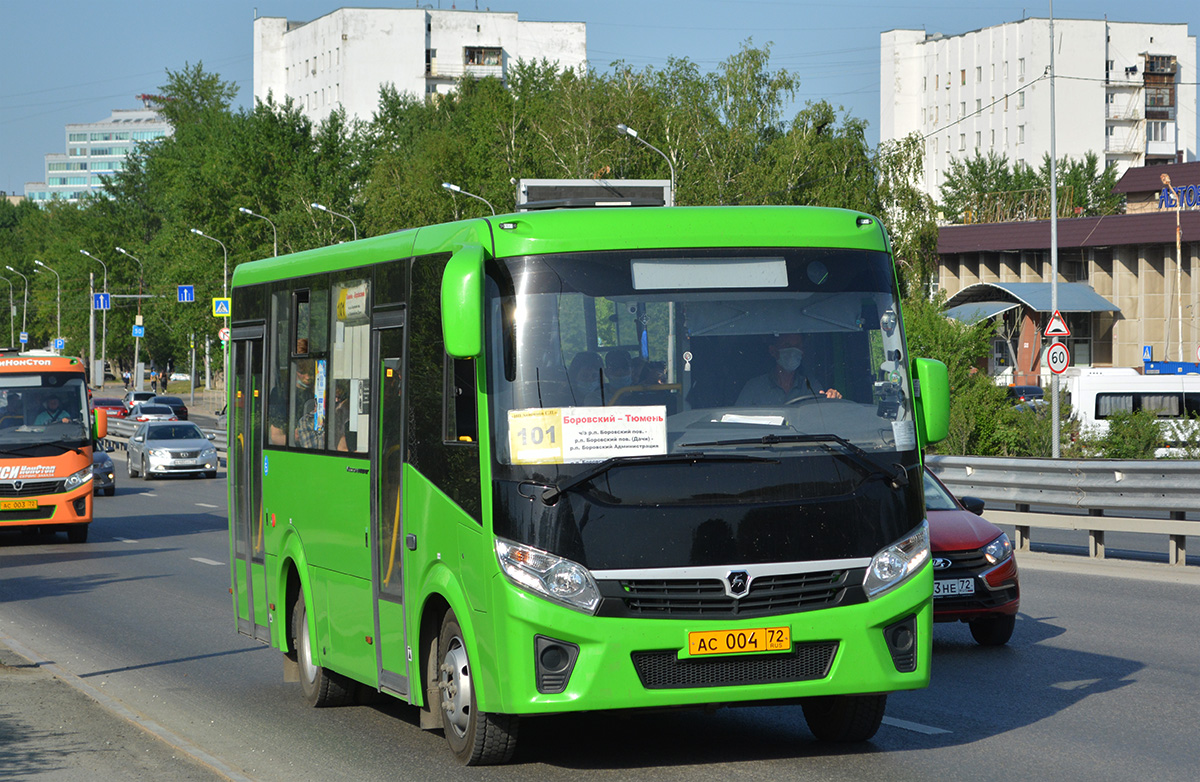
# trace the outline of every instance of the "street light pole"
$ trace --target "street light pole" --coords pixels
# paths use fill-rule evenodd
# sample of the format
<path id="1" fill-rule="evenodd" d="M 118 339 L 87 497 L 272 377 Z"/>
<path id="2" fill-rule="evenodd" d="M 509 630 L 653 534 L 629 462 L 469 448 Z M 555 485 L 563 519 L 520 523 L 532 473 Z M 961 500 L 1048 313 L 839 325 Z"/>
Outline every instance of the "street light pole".
<path id="1" fill-rule="evenodd" d="M 102 339 L 100 379 L 97 387 L 103 387 L 105 377 L 106 363 L 106 331 L 107 309 L 102 311 Z M 102 291 L 106 294 L 108 293 L 107 284 L 107 265 L 100 259 L 86 251 L 81 249 L 81 253 L 101 264 L 104 271 Z"/>
<path id="2" fill-rule="evenodd" d="M 1183 330 L 1181 277 L 1182 271 L 1180 209 L 1182 201 L 1179 192 L 1173 189 L 1170 176 L 1164 173 L 1160 175 L 1160 179 L 1172 196 L 1175 204 L 1174 208 L 1176 220 L 1176 276 L 1175 293 L 1178 304 L 1178 342 L 1177 353 L 1179 362 L 1184 362 L 1183 343 Z"/>
<path id="3" fill-rule="evenodd" d="M 310 207 L 345 219 L 351 223 L 353 230 L 353 235 L 355 242 L 357 239 L 357 230 L 356 225 L 352 219 L 348 216 L 334 211 L 319 203 L 313 202 Z"/>
<path id="4" fill-rule="evenodd" d="M 9 309 L 10 313 L 10 336 L 9 345 L 14 346 L 14 326 L 13 321 L 15 308 L 13 302 L 13 290 L 11 281 L 8 278 L 0 277 L 4 282 L 8 283 L 10 290 L 10 305 Z"/>
<path id="5" fill-rule="evenodd" d="M 486 204 L 489 208 L 493 216 L 497 213 L 493 205 L 486 199 L 473 193 L 466 191 L 456 184 L 445 182 L 442 183 L 442 187 L 454 193 L 460 193 L 476 199 Z"/>
<path id="6" fill-rule="evenodd" d="M 23 303 L 22 333 L 26 333 L 26 318 L 27 310 L 28 288 L 28 278 L 23 274 L 16 270 L 11 265 L 6 265 L 6 269 L 23 278 L 25 285 L 25 289 Z"/>
<path id="7" fill-rule="evenodd" d="M 228 297 L 228 288 L 227 284 L 228 270 L 228 253 L 226 245 L 220 240 L 206 234 L 195 228 L 189 230 L 199 236 L 216 242 L 222 247 L 224 256 L 223 287 L 223 297 Z"/>
<path id="8" fill-rule="evenodd" d="M 137 325 L 142 325 L 141 320 L 141 304 L 143 293 L 144 267 L 141 261 L 120 247 L 115 247 L 116 251 L 138 263 L 139 267 L 139 292 L 137 318 Z M 138 369 L 140 349 L 140 337 L 135 337 L 135 357 L 133 366 L 136 377 L 134 384 L 135 390 L 140 390 L 142 376 Z"/>
<path id="9" fill-rule="evenodd" d="M 273 256 L 277 257 L 278 253 L 277 238 L 277 230 L 275 224 L 271 220 L 244 207 L 239 207 L 238 211 L 243 214 L 261 219 L 266 221 L 271 225 L 273 232 Z"/>
<path id="10" fill-rule="evenodd" d="M 639 143 L 658 153 L 668 163 L 670 174 L 670 184 L 669 191 L 668 206 L 674 206 L 675 200 L 675 171 L 672 163 L 669 157 L 659 149 L 643 139 L 641 139 L 637 131 L 622 123 L 616 126 L 617 131 L 632 138 Z"/>
<path id="11" fill-rule="evenodd" d="M 61 279 L 58 273 L 53 269 L 39 260 L 35 259 L 34 263 L 39 267 L 46 269 L 55 274 L 57 291 L 56 297 L 57 309 L 56 342 L 61 338 Z M 41 272 L 40 268 L 34 272 Z"/>

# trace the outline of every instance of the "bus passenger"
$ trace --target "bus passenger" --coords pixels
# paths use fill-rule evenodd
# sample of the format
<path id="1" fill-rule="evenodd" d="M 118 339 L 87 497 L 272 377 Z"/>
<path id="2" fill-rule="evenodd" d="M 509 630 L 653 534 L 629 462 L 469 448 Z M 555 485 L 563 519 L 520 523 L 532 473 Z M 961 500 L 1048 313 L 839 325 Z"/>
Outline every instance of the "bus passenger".
<path id="1" fill-rule="evenodd" d="M 600 376 L 602 368 L 602 360 L 598 353 L 587 351 L 582 351 L 573 358 L 568 371 L 568 377 L 573 395 L 575 405 L 595 406 L 601 404 L 600 393 Z"/>

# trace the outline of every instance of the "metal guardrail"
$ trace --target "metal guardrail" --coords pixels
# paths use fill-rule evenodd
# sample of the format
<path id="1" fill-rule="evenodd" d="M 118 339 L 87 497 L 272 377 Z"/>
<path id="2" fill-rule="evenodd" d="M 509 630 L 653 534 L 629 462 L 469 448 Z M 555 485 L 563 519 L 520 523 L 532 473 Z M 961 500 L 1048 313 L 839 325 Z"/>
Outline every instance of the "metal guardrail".
<path id="1" fill-rule="evenodd" d="M 109 417 L 107 425 L 108 429 L 108 436 L 104 439 L 105 443 L 110 444 L 117 450 L 127 450 L 128 440 L 133 434 L 138 424 L 134 422 L 114 417 Z M 207 434 L 216 434 L 213 442 L 219 453 L 227 451 L 227 433 L 225 429 L 205 428 L 201 427 L 201 431 Z"/>
<path id="2" fill-rule="evenodd" d="M 957 496 L 975 496 L 989 503 L 1014 506 L 1014 510 L 988 510 L 987 515 L 993 522 L 1012 525 L 1017 529 L 1014 543 L 1019 550 L 1028 551 L 1032 529 L 1087 530 L 1091 557 L 1105 557 L 1105 531 L 1163 534 L 1168 537 L 1168 560 L 1173 566 L 1186 564 L 1186 537 L 1200 535 L 1200 522 L 1186 520 L 1186 513 L 1200 513 L 1200 462 L 1179 460 L 1122 461 L 930 456 L 926 461 L 931 471 Z M 1167 519 L 1140 517 L 1146 513 L 1167 514 Z"/>

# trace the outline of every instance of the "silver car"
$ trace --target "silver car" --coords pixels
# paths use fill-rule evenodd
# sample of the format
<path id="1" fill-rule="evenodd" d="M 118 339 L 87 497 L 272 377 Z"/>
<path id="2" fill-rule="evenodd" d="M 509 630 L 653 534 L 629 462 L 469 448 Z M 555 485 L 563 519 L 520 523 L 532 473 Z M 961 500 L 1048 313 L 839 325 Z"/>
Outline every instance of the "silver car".
<path id="1" fill-rule="evenodd" d="M 149 421 L 138 426 L 128 443 L 127 466 L 129 478 L 140 476 L 146 479 L 174 474 L 202 474 L 206 477 L 215 478 L 219 462 L 216 449 L 213 443 L 214 434 L 205 435 L 195 423 L 172 421 Z"/>

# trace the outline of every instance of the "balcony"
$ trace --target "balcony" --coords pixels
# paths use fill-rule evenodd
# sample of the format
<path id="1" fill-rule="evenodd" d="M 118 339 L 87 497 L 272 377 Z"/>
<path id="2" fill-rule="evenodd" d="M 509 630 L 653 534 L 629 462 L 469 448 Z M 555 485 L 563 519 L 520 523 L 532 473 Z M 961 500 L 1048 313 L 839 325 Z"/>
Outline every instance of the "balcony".
<path id="1" fill-rule="evenodd" d="M 426 64 L 425 78 L 433 80 L 440 79 L 453 80 L 468 76 L 478 79 L 491 76 L 501 80 L 504 80 L 504 67 L 500 65 L 470 65 L 459 63 L 439 63 L 435 61 Z"/>

